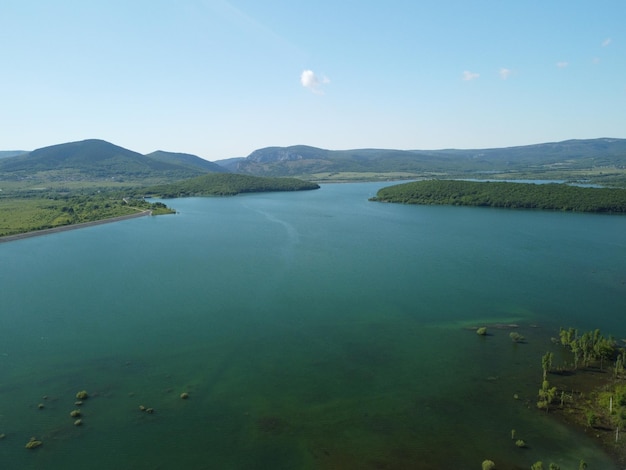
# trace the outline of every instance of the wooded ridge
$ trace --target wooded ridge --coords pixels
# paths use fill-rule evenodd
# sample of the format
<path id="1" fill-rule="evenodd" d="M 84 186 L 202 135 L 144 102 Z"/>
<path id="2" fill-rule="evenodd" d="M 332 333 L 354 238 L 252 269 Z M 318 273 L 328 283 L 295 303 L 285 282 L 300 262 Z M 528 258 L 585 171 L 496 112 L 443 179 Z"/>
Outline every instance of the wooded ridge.
<path id="1" fill-rule="evenodd" d="M 280 191 L 294 191 L 318 189 L 319 185 L 294 178 L 264 177 L 226 173 L 211 173 L 194 178 L 167 184 L 138 189 L 134 193 L 143 195 L 147 197 L 174 198 L 196 196 L 217 196 L 234 195 L 242 193 Z"/>

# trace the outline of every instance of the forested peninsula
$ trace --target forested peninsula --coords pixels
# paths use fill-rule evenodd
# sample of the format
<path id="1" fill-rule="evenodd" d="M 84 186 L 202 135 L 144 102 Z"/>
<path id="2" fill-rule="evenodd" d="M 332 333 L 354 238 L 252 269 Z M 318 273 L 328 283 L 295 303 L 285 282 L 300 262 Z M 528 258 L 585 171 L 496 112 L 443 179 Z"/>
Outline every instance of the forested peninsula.
<path id="1" fill-rule="evenodd" d="M 104 189 L 64 191 L 45 190 L 40 193 L 22 193 L 13 198 L 0 196 L 0 238 L 31 232 L 41 232 L 71 227 L 78 228 L 97 221 L 114 221 L 141 214 L 166 214 L 176 212 L 161 202 L 148 202 L 145 197 L 172 198 L 199 196 L 228 196 L 243 193 L 277 191 L 293 191 L 318 189 L 319 185 L 293 178 L 273 178 L 225 173 L 209 173 L 198 177 L 155 186 L 129 188 L 124 190 L 114 189 Z"/>
<path id="2" fill-rule="evenodd" d="M 409 204 L 475 206 L 521 209 L 536 209 L 583 212 L 610 213 L 626 213 L 626 189 L 583 187 L 555 183 L 543 184 L 508 182 L 484 182 L 453 180 L 424 180 L 386 187 L 379 190 L 373 201 Z"/>

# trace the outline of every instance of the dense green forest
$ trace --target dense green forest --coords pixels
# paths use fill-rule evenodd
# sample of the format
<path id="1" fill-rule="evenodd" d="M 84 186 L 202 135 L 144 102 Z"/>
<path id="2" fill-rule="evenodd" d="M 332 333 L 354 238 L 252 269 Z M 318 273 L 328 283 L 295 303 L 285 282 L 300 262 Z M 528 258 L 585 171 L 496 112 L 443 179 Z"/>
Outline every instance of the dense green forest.
<path id="1" fill-rule="evenodd" d="M 253 192 L 286 191 L 292 191 L 318 189 L 319 185 L 294 178 L 268 177 L 260 177 L 245 175 L 225 173 L 211 173 L 194 178 L 163 185 L 154 186 L 147 188 L 138 189 L 135 193 L 155 197 L 168 198 L 215 195 L 219 196 Z"/>
<path id="2" fill-rule="evenodd" d="M 482 182 L 451 180 L 426 180 L 396 185 L 380 189 L 372 200 L 383 202 L 391 202 L 409 204 L 430 204 L 497 207 L 506 208 L 543 209 L 567 211 L 616 213 L 626 213 L 626 189 L 580 187 L 563 184 L 543 184 L 500 182 Z"/>

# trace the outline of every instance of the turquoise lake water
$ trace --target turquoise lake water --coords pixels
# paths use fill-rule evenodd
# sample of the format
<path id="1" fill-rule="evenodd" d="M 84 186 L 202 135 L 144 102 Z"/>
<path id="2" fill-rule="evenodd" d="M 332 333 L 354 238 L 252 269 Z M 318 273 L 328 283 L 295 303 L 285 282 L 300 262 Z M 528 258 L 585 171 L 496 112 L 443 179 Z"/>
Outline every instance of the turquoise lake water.
<path id="1" fill-rule="evenodd" d="M 142 218 L 0 244 L 0 434 L 0 468 L 15 469 L 370 469 L 480 469 L 483 459 L 493 459 L 500 469 L 526 469 L 537 460 L 576 469 L 583 458 L 592 470 L 617 468 L 583 430 L 571 430 L 533 407 L 541 380 L 541 358 L 561 325 L 602 331 L 626 339 L 626 217 L 548 212 L 382 204 L 367 201 L 384 183 L 324 185 L 318 191 L 245 195 L 226 198 L 192 198 L 165 201 L 179 214 Z M 507 331 L 490 326 L 490 337 L 477 337 L 472 326 L 517 323 L 528 344 L 512 344 Z M 80 389 L 92 395 L 81 407 L 83 426 L 75 426 L 70 415 Z M 511 428 L 530 445 L 518 450 L 510 439 Z M 44 442 L 37 450 L 23 448 L 32 436 Z M 152 414 L 140 411 L 139 406 L 155 408 Z"/>

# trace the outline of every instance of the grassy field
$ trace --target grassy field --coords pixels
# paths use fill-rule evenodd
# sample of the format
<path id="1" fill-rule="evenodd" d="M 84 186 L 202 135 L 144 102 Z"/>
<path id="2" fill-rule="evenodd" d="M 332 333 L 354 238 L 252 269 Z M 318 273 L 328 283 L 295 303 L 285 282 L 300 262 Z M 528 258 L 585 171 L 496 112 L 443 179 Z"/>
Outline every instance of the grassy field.
<path id="1" fill-rule="evenodd" d="M 547 180 L 556 180 L 571 183 L 587 183 L 610 187 L 626 187 L 626 168 L 612 167 L 599 167 L 588 169 L 563 169 L 556 167 L 549 169 L 541 168 L 522 171 L 495 173 L 487 176 L 491 179 Z M 486 177 L 482 175 L 476 178 Z"/>
<path id="2" fill-rule="evenodd" d="M 0 199 L 0 237 L 4 236 L 91 221 L 126 215 L 134 214 L 147 208 L 140 208 L 127 204 L 120 200 L 102 198 L 95 199 L 85 198 L 81 199 L 73 198 L 56 199 L 34 198 L 15 199 L 11 198 Z"/>
<path id="3" fill-rule="evenodd" d="M 33 180 L 23 181 L 0 180 L 0 198 L 29 195 L 35 195 L 39 193 L 45 193 L 49 191 L 56 193 L 85 192 L 94 192 L 98 190 L 106 191 L 111 190 L 124 190 L 137 187 L 139 185 L 126 182 L 112 181 L 99 181 L 95 182 L 87 181 L 47 181 Z"/>
<path id="4" fill-rule="evenodd" d="M 388 181 L 420 178 L 441 176 L 442 175 L 428 174 L 420 174 L 408 172 L 391 172 L 387 173 L 377 172 L 329 172 L 323 172 L 300 176 L 304 179 L 321 183 L 359 182 L 370 181 Z"/>
<path id="5" fill-rule="evenodd" d="M 467 172 L 462 171 L 454 172 L 349 172 L 322 172 L 298 175 L 295 177 L 319 183 L 331 183 L 377 181 L 385 181 L 417 179 L 480 179 L 507 180 L 552 180 L 570 183 L 585 183 L 611 187 L 626 187 L 626 168 L 612 167 L 598 167 L 586 169 L 574 169 L 558 167 L 550 167 L 546 166 L 521 170 L 488 173 L 484 172 Z"/>

